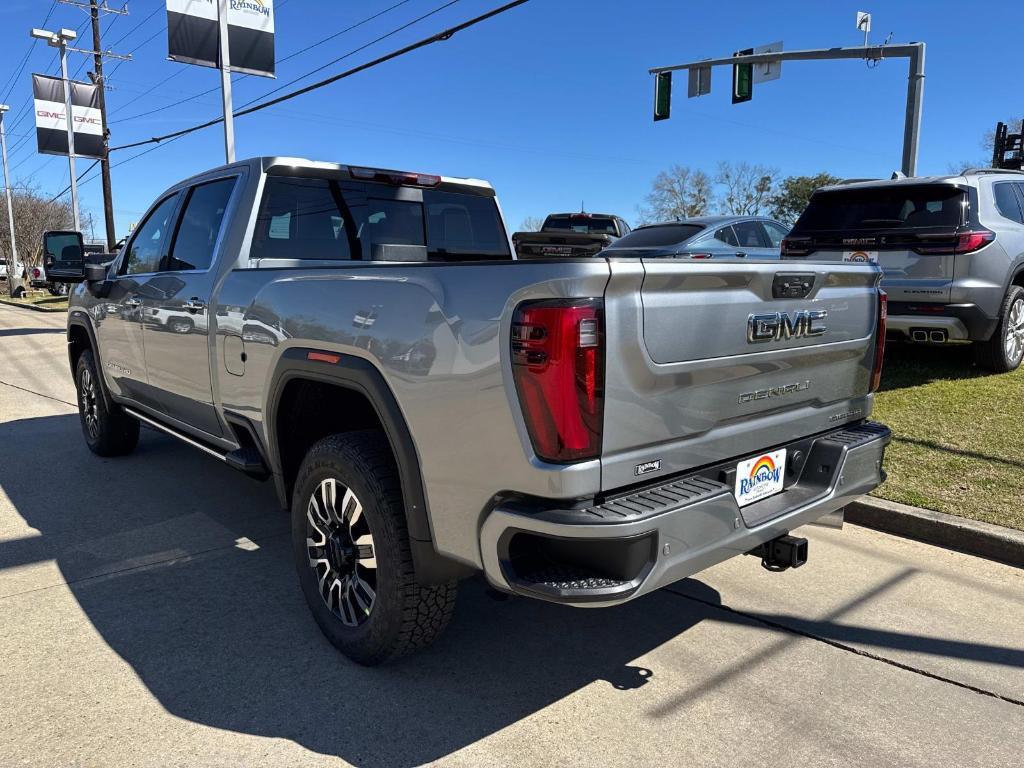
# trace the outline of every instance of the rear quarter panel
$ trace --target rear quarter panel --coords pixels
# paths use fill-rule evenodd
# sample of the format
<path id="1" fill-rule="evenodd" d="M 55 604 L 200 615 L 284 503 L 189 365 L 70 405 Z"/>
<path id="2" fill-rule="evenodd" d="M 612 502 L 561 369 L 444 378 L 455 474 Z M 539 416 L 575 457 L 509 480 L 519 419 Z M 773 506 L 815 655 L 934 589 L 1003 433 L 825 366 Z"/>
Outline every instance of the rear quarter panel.
<path id="1" fill-rule="evenodd" d="M 610 271 L 604 259 L 578 262 L 516 262 L 469 265 L 395 265 L 358 263 L 327 269 L 243 269 L 229 274 L 218 299 L 216 377 L 223 409 L 248 416 L 266 436 L 265 414 L 271 377 L 284 350 L 294 347 L 311 347 L 362 357 L 377 366 L 397 400 L 415 444 L 424 481 L 434 543 L 440 553 L 480 567 L 478 533 L 482 514 L 498 491 L 511 490 L 557 498 L 595 494 L 600 488 L 599 461 L 586 462 L 569 468 L 547 465 L 534 459 L 512 382 L 509 338 L 512 309 L 522 300 L 547 298 L 602 296 Z M 229 373 L 224 364 L 227 338 L 236 350 L 243 329 L 246 358 L 243 375 Z"/>

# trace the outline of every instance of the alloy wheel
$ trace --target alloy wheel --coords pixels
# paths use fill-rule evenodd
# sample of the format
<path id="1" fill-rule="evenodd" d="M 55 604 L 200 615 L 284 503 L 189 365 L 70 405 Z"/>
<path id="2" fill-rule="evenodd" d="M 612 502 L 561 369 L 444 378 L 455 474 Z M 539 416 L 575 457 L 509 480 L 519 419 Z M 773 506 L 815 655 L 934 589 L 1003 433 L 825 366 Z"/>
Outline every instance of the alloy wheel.
<path id="1" fill-rule="evenodd" d="M 81 411 L 89 437 L 95 440 L 99 437 L 100 431 L 97 386 L 94 378 L 88 367 L 83 367 L 79 383 L 79 399 Z"/>
<path id="2" fill-rule="evenodd" d="M 353 491 L 331 477 L 320 482 L 309 499 L 306 518 L 306 546 L 309 565 L 315 573 L 320 595 L 329 610 L 347 626 L 358 626 L 369 618 L 375 601 L 377 581 L 377 568 L 373 538 L 360 501 Z"/>
<path id="3" fill-rule="evenodd" d="M 1024 354 L 1024 299 L 1018 298 L 1012 305 L 1009 312 L 1005 340 L 1005 352 L 1008 361 L 1013 364 L 1017 363 Z"/>

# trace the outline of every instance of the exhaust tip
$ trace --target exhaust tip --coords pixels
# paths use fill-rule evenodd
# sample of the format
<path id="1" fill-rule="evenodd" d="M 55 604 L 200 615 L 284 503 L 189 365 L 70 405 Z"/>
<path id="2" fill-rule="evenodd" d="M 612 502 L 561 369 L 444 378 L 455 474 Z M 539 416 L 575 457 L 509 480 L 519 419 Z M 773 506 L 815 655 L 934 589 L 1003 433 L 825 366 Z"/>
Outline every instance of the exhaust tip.
<path id="1" fill-rule="evenodd" d="M 934 343 L 945 343 L 947 340 L 947 334 L 945 330 L 933 330 L 930 334 L 930 340 Z"/>
<path id="2" fill-rule="evenodd" d="M 929 340 L 928 331 L 921 329 L 913 329 L 911 332 L 911 337 L 914 342 L 923 343 L 927 342 Z"/>

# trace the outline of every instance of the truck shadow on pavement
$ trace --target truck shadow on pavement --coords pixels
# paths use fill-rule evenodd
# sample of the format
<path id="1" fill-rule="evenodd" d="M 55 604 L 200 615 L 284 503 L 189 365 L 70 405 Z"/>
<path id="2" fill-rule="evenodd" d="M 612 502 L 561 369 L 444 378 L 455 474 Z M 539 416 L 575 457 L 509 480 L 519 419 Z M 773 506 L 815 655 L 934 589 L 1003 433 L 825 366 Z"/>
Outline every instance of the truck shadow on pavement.
<path id="1" fill-rule="evenodd" d="M 451 627 L 435 646 L 389 666 L 365 670 L 339 655 L 315 627 L 298 588 L 288 540 L 288 522 L 269 485 L 256 483 L 163 436 L 145 430 L 135 455 L 122 460 L 92 457 L 80 439 L 77 413 L 0 423 L 0 445 L 33 448 L 6 452 L 1 485 L 18 515 L 41 534 L 0 542 L 0 596 L 49 587 L 63 590 L 44 563 L 55 559 L 68 588 L 105 642 L 130 665 L 153 696 L 173 715 L 215 728 L 293 741 L 311 750 L 366 766 L 414 765 L 440 758 L 529 716 L 584 686 L 602 682 L 612 691 L 636 690 L 658 676 L 634 661 L 705 619 L 720 596 L 698 581 L 685 585 L 701 604 L 659 592 L 622 607 L 598 611 L 578 610 L 520 599 L 494 600 L 477 579 L 465 582 Z M 89 640 L 71 636 L 67 653 L 51 661 L 81 668 L 89 656 L 77 644 Z M 46 457 L 48 482 L 40 482 L 39 457 Z"/>

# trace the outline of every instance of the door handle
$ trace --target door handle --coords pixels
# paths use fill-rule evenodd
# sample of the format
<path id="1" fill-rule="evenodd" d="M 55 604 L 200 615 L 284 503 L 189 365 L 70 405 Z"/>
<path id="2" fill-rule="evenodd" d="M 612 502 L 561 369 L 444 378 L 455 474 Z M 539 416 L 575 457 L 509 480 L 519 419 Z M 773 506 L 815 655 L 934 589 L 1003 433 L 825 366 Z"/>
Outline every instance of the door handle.
<path id="1" fill-rule="evenodd" d="M 204 310 L 206 306 L 205 302 L 197 297 L 191 297 L 183 306 L 191 313 L 195 313 Z"/>
<path id="2" fill-rule="evenodd" d="M 142 303 L 141 299 L 135 298 L 128 298 L 123 303 L 125 307 L 133 309 L 139 307 Z"/>
<path id="3" fill-rule="evenodd" d="M 747 255 L 747 253 L 743 251 L 737 251 L 735 255 L 741 258 L 745 258 Z"/>

